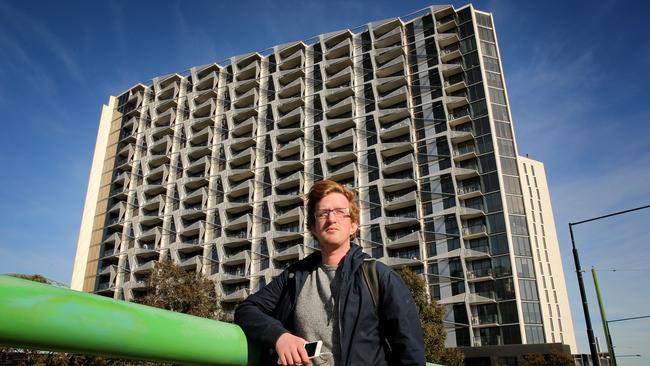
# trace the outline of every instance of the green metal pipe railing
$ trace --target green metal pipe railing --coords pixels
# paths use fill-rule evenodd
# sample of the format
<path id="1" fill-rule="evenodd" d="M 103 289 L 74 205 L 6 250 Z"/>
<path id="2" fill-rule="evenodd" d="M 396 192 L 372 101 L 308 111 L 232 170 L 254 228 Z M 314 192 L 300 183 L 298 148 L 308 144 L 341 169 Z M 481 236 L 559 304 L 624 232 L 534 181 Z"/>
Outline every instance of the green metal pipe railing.
<path id="1" fill-rule="evenodd" d="M 13 347 L 97 355 L 106 357 L 145 360 L 187 365 L 247 365 L 247 345 L 245 336 L 241 329 L 236 325 L 131 303 L 7 276 L 0 276 L 0 344 Z"/>
<path id="2" fill-rule="evenodd" d="M 0 275 L 0 345 L 11 347 L 95 355 L 104 357 L 151 361 L 187 365 L 247 365 L 247 340 L 242 330 L 236 325 L 112 299 L 4 275 Z M 426 366 L 440 366 L 428 362 Z"/>

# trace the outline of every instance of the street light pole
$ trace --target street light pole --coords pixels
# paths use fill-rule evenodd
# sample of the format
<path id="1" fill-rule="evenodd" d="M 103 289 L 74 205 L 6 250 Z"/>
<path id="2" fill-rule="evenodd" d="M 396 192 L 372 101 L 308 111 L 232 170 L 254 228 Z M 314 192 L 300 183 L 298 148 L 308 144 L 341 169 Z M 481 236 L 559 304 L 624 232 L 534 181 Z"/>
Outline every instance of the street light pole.
<path id="1" fill-rule="evenodd" d="M 583 310 L 587 329 L 587 334 L 593 366 L 600 366 L 600 360 L 597 349 L 593 330 L 590 317 L 583 277 L 583 272 L 580 265 L 579 256 L 575 244 L 574 236 L 572 228 L 574 224 L 569 222 L 570 235 L 572 244 L 572 249 L 580 293 L 582 301 Z"/>
<path id="2" fill-rule="evenodd" d="M 635 208 L 601 216 L 572 223 L 569 223 L 570 234 L 572 245 L 572 249 L 580 293 L 582 301 L 584 315 L 587 328 L 587 333 L 593 365 L 596 366 L 600 366 L 600 361 L 597 350 L 593 330 L 589 313 L 588 304 L 584 284 L 582 270 L 580 265 L 579 256 L 575 245 L 575 241 L 573 231 L 573 226 L 614 216 L 639 210 L 643 209 L 650 208 L 650 205 L 647 205 Z"/>
<path id="3" fill-rule="evenodd" d="M 617 363 L 610 331 L 609 332 L 609 327 L 605 312 L 604 305 L 600 291 L 599 283 L 595 267 L 592 267 L 591 270 L 595 288 L 598 302 L 600 310 L 606 342 L 611 362 L 611 366 L 617 366 Z"/>

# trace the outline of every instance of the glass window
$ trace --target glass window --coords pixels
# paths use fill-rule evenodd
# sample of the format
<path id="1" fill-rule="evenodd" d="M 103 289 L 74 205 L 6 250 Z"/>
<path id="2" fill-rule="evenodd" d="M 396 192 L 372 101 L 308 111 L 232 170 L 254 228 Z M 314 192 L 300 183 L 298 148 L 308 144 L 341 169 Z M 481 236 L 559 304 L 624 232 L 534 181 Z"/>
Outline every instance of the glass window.
<path id="1" fill-rule="evenodd" d="M 510 222 L 512 233 L 512 234 L 517 235 L 528 235 L 528 231 L 526 219 L 526 216 L 510 215 Z"/>
<path id="2" fill-rule="evenodd" d="M 496 162 L 494 156 L 494 154 L 490 153 L 479 156 L 479 160 L 480 164 L 481 172 L 484 173 L 490 172 L 496 170 Z"/>
<path id="3" fill-rule="evenodd" d="M 507 238 L 505 234 L 496 234 L 498 235 L 493 235 L 489 237 L 490 247 L 490 251 L 492 255 L 496 255 L 508 253 L 509 251 Z"/>
<path id="4" fill-rule="evenodd" d="M 532 256 L 532 253 L 529 240 L 528 237 L 517 236 L 513 236 L 512 238 L 513 242 L 514 250 L 515 255 L 526 256 Z"/>
<path id="5" fill-rule="evenodd" d="M 486 42 L 485 41 L 481 41 L 481 49 L 484 54 L 488 56 L 497 57 L 497 52 L 495 44 Z"/>
<path id="6" fill-rule="evenodd" d="M 485 56 L 484 55 L 483 60 L 484 64 L 487 71 L 491 71 L 493 72 L 500 73 L 500 68 L 498 60 L 494 58 Z"/>
<path id="7" fill-rule="evenodd" d="M 527 301 L 539 301 L 536 284 L 535 280 L 519 279 L 519 284 L 521 299 Z"/>
<path id="8" fill-rule="evenodd" d="M 521 344 L 521 335 L 520 330 L 518 325 L 512 325 L 510 326 L 502 327 L 501 330 L 503 337 L 503 344 Z M 509 357 L 506 359 L 514 359 L 515 363 L 512 365 L 518 365 L 516 362 L 516 357 Z"/>
<path id="9" fill-rule="evenodd" d="M 493 151 L 492 139 L 491 135 L 487 134 L 476 138 L 476 145 L 479 152 L 481 154 Z"/>
<path id="10" fill-rule="evenodd" d="M 491 42 L 495 42 L 494 36 L 491 30 L 482 27 L 478 27 L 479 36 L 481 40 L 489 41 Z"/>
<path id="11" fill-rule="evenodd" d="M 498 173 L 494 172 L 493 173 L 489 173 L 481 176 L 481 179 L 483 183 L 484 192 L 489 192 L 498 191 L 499 189 Z"/>
<path id="12" fill-rule="evenodd" d="M 465 54 L 476 50 L 476 42 L 474 37 L 464 38 L 460 43 L 460 49 L 462 54 Z"/>
<path id="13" fill-rule="evenodd" d="M 500 89 L 490 88 L 489 87 L 490 99 L 491 97 L 491 102 L 505 105 L 506 104 L 506 100 L 504 91 Z"/>
<path id="14" fill-rule="evenodd" d="M 507 205 L 508 209 L 508 212 L 514 214 L 525 214 L 525 212 L 523 198 L 519 196 L 515 196 L 507 195 L 506 198 Z"/>
<path id="15" fill-rule="evenodd" d="M 488 86 L 494 87 L 503 88 L 503 84 L 501 79 L 501 75 L 497 73 L 494 73 L 486 71 L 486 77 Z"/>
<path id="16" fill-rule="evenodd" d="M 505 175 L 502 176 L 504 183 L 504 188 L 506 193 L 520 195 L 522 194 L 519 179 L 518 177 L 513 177 Z"/>
<path id="17" fill-rule="evenodd" d="M 543 327 L 541 326 L 525 325 L 525 331 L 528 345 L 529 344 L 536 344 L 545 343 L 545 339 L 543 329 Z"/>
<path id="18" fill-rule="evenodd" d="M 493 117 L 495 120 L 499 120 L 509 122 L 510 120 L 508 115 L 508 111 L 507 107 L 500 105 L 495 104 L 491 104 L 492 107 Z"/>
<path id="19" fill-rule="evenodd" d="M 502 156 L 515 157 L 516 155 L 513 141 L 508 139 L 504 139 L 498 138 L 497 141 L 499 149 L 499 154 Z"/>
<path id="20" fill-rule="evenodd" d="M 504 256 L 492 257 L 493 268 L 496 276 L 499 277 L 512 276 L 512 271 L 510 259 L 509 255 L 502 255 Z"/>
<path id="21" fill-rule="evenodd" d="M 485 27 L 492 28 L 492 21 L 490 16 L 478 13 L 475 13 L 476 18 L 478 25 L 484 26 Z"/>
<path id="22" fill-rule="evenodd" d="M 509 301 L 505 302 L 499 303 L 499 309 L 501 321 L 502 324 L 517 323 L 518 321 L 518 314 L 516 305 L 516 301 Z"/>
<path id="23" fill-rule="evenodd" d="M 534 273 L 533 262 L 531 258 L 520 257 L 516 257 L 515 259 L 518 277 L 529 278 L 534 278 Z"/>
<path id="24" fill-rule="evenodd" d="M 541 309 L 540 311 L 539 303 L 533 302 L 522 302 L 522 311 L 525 324 L 541 324 L 542 322 Z"/>
<path id="25" fill-rule="evenodd" d="M 512 134 L 511 130 L 510 125 L 509 123 L 499 121 L 495 121 L 496 133 L 497 137 L 512 139 Z"/>
<path id="26" fill-rule="evenodd" d="M 471 109 L 472 117 L 475 118 L 481 117 L 487 114 L 487 106 L 484 100 L 482 100 L 477 102 L 471 103 Z"/>
<path id="27" fill-rule="evenodd" d="M 514 158 L 502 157 L 500 158 L 502 170 L 502 174 L 513 175 L 515 176 L 518 175 L 517 164 L 516 160 Z"/>
<path id="28" fill-rule="evenodd" d="M 505 221 L 503 215 L 504 214 L 499 213 L 497 214 L 492 214 L 487 216 L 488 229 L 488 233 L 497 233 L 504 232 L 505 230 Z"/>

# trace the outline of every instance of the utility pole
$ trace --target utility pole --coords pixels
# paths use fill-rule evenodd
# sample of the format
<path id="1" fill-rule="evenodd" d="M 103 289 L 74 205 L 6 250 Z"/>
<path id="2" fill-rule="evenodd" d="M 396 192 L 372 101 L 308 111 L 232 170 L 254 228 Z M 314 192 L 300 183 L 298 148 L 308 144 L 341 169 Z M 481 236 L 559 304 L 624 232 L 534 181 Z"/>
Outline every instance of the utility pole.
<path id="1" fill-rule="evenodd" d="M 592 267 L 591 270 L 600 310 L 602 322 L 606 340 L 611 366 L 617 366 L 616 358 L 610 332 L 603 301 L 602 300 L 597 273 L 595 267 Z"/>
<path id="2" fill-rule="evenodd" d="M 568 224 L 569 226 L 572 245 L 572 249 L 578 282 L 580 292 L 587 330 L 587 334 L 589 343 L 593 366 L 600 366 L 600 361 L 597 349 L 589 312 L 587 299 L 584 284 L 583 275 L 575 242 L 573 230 L 573 226 L 582 224 L 610 217 L 639 210 L 650 208 L 650 205 L 643 206 L 613 213 Z"/>

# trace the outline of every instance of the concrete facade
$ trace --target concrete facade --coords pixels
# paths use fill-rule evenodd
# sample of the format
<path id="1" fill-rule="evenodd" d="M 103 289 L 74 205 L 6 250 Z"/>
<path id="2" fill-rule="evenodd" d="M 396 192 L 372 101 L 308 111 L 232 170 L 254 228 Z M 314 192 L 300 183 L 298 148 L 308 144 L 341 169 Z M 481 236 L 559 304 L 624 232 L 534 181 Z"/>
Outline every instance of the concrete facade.
<path id="1" fill-rule="evenodd" d="M 88 194 L 75 265 L 74 288 L 131 301 L 147 292 L 146 279 L 156 260 L 171 260 L 191 271 L 202 272 L 214 280 L 224 309 L 231 312 L 236 304 L 291 264 L 319 248 L 307 231 L 302 197 L 316 180 L 331 178 L 358 190 L 362 209 L 358 243 L 369 254 L 392 266 L 408 266 L 425 277 L 432 297 L 447 307 L 448 346 L 475 346 L 548 342 L 548 319 L 541 316 L 539 281 L 531 264 L 534 260 L 511 120 L 492 16 L 468 5 L 455 10 L 452 6 L 433 6 L 410 15 L 367 24 L 361 28 L 324 34 L 309 40 L 280 45 L 263 52 L 234 57 L 221 64 L 210 64 L 192 68 L 189 73 L 156 77 L 150 86 L 139 84 L 117 97 L 110 126 L 117 126 L 115 139 L 103 143 L 110 180 L 98 186 L 108 194 Z M 90 234 L 83 227 L 99 220 Z M 97 185 L 94 172 L 89 186 Z"/>

